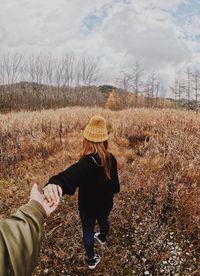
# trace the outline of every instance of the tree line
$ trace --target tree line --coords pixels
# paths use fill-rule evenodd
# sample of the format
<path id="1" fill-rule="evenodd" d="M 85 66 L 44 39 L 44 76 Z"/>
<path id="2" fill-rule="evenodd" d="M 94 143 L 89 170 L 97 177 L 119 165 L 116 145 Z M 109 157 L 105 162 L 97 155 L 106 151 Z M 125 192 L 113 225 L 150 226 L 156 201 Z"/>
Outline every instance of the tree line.
<path id="1" fill-rule="evenodd" d="M 145 107 L 152 107 L 154 108 L 163 107 L 163 101 L 165 97 L 166 93 L 166 90 L 161 80 L 159 75 L 155 72 L 148 74 L 148 72 L 145 72 L 140 62 L 136 60 L 131 69 L 126 71 L 122 70 L 119 76 L 116 81 L 117 85 L 124 91 L 133 91 L 135 95 L 135 99 L 134 104 L 135 107 L 141 106 L 141 95 L 142 95 Z M 166 101 L 168 104 L 169 105 L 169 101 Z"/>
<path id="2" fill-rule="evenodd" d="M 42 54 L 23 55 L 18 53 L 12 54 L 8 53 L 0 56 L 0 109 L 6 111 L 24 109 L 32 109 L 53 108 L 74 105 L 95 105 L 102 102 L 103 98 L 93 86 L 99 78 L 98 64 L 97 60 L 88 56 L 76 56 L 73 54 L 65 54 L 61 56 L 53 57 L 51 54 L 47 55 Z M 86 89 L 89 93 L 85 93 Z"/>
<path id="3" fill-rule="evenodd" d="M 146 107 L 157 108 L 170 107 L 181 106 L 183 93 L 183 87 L 182 80 L 175 81 L 175 86 L 171 89 L 175 96 L 175 102 L 169 99 L 165 99 L 166 91 L 158 74 L 145 72 L 140 62 L 136 61 L 130 70 L 122 70 L 116 80 L 112 82 L 117 86 L 100 85 L 103 75 L 100 71 L 98 60 L 86 55 L 78 56 L 73 53 L 57 56 L 42 53 L 29 55 L 17 53 L 0 54 L 0 111 L 4 112 L 23 109 L 32 110 L 47 108 L 53 108 L 78 105 L 83 106 L 99 106 L 106 107 L 110 106 L 109 102 L 115 102 L 114 109 L 118 109 L 130 107 Z M 188 103 L 188 108 L 192 98 L 192 91 L 196 91 L 196 107 L 199 103 L 199 74 L 196 78 L 196 86 L 192 87 L 191 75 L 187 73 L 184 88 Z M 118 94 L 110 95 L 113 90 Z"/>
<path id="4" fill-rule="evenodd" d="M 184 70 L 182 70 L 177 73 L 174 81 L 174 85 L 171 88 L 171 90 L 174 95 L 175 100 L 176 102 L 176 106 L 181 107 L 185 107 L 188 109 L 193 109 L 198 110 L 200 107 L 200 70 L 196 68 L 193 69 L 189 67 L 188 67 Z"/>

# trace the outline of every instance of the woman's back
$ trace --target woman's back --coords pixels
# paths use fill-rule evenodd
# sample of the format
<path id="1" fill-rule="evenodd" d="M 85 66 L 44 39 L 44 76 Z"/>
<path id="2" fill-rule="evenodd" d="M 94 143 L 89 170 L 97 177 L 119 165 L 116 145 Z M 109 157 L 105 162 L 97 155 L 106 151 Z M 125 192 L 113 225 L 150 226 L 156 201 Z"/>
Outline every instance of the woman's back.
<path id="1" fill-rule="evenodd" d="M 81 180 L 79 184 L 79 208 L 80 212 L 84 212 L 84 213 L 89 215 L 100 214 L 109 212 L 112 208 L 113 204 L 113 199 L 114 193 L 119 192 L 119 182 L 117 172 L 117 163 L 115 157 L 110 153 L 111 163 L 110 171 L 111 179 L 106 176 L 104 168 L 101 164 L 101 160 L 98 154 L 90 154 L 82 158 L 79 162 L 82 169 L 82 175 Z"/>

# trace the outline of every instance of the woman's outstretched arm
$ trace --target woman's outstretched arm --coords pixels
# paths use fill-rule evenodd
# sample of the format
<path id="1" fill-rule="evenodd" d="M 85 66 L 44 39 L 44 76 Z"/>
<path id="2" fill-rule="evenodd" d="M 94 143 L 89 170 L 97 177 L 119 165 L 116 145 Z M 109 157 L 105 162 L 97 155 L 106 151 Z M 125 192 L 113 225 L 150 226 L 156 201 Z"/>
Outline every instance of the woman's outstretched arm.
<path id="1" fill-rule="evenodd" d="M 46 198 L 50 203 L 51 201 L 55 203 L 59 202 L 61 196 L 65 194 L 69 195 L 73 195 L 75 193 L 76 189 L 79 185 L 84 176 L 84 169 L 82 160 L 80 160 L 80 161 L 72 165 L 65 170 L 51 177 L 48 182 L 45 186 L 43 190 L 44 190 L 44 194 Z"/>

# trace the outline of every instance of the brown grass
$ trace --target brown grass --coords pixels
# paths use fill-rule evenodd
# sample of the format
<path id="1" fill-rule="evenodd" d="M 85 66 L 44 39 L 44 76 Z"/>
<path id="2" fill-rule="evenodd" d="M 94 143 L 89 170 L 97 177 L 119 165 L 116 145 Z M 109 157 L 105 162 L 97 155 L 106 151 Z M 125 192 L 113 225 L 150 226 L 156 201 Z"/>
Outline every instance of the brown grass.
<path id="1" fill-rule="evenodd" d="M 200 195 L 199 191 L 200 183 L 200 116 L 192 112 L 185 111 L 165 110 L 137 109 L 114 112 L 97 108 L 84 108 L 74 107 L 47 111 L 11 113 L 4 115 L 0 115 L 0 137 L 1 157 L 0 172 L 2 188 L 0 194 L 3 198 L 1 214 L 7 215 L 21 204 L 26 202 L 30 187 L 34 181 L 38 181 L 42 187 L 51 175 L 65 168 L 78 158 L 83 129 L 91 116 L 97 114 L 104 116 L 107 121 L 110 134 L 110 149 L 117 156 L 121 186 L 121 193 L 116 197 L 114 210 L 111 215 L 111 234 L 108 243 L 109 247 L 104 249 L 97 247 L 103 256 L 103 262 L 95 272 L 88 275 L 134 275 L 133 270 L 142 276 L 145 268 L 141 260 L 143 255 L 149 262 L 149 268 L 154 274 L 158 273 L 162 261 L 170 254 L 164 246 L 170 231 L 174 231 L 180 246 L 186 251 L 188 246 L 183 242 L 188 239 L 192 249 L 192 255 L 183 261 L 179 272 L 189 275 L 198 270 L 199 260 L 198 256 L 200 232 Z M 35 275 L 87 275 L 88 271 L 86 267 L 81 240 L 81 232 L 76 204 L 77 195 L 63 200 L 62 204 L 47 223 L 45 240 L 42 247 L 40 262 Z"/>

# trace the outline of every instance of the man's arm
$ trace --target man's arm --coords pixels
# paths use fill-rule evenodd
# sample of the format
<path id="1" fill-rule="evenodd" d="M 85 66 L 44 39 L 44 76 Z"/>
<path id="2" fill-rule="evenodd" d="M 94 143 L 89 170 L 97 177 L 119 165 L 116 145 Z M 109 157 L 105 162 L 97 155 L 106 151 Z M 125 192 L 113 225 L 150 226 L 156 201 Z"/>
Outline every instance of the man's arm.
<path id="1" fill-rule="evenodd" d="M 0 276 L 9 275 L 9 270 L 14 272 L 14 275 L 19 276 L 26 276 L 30 275 L 36 264 L 41 242 L 43 235 L 43 225 L 46 214 L 44 209 L 41 204 L 34 200 L 32 200 L 27 204 L 23 206 L 13 215 L 6 219 L 2 219 L 0 222 L 0 258 L 1 262 L 0 269 Z"/>
<path id="2" fill-rule="evenodd" d="M 50 204 L 45 200 L 44 196 L 39 192 L 36 184 L 34 184 L 31 191 L 30 197 L 30 201 L 25 205 L 19 208 L 17 212 L 13 215 L 6 219 L 1 219 L 0 222 L 0 275 L 3 276 L 11 275 L 20 276 L 30 276 L 33 270 L 36 265 L 40 247 L 43 235 L 43 225 L 45 217 L 55 210 L 58 204 Z"/>

